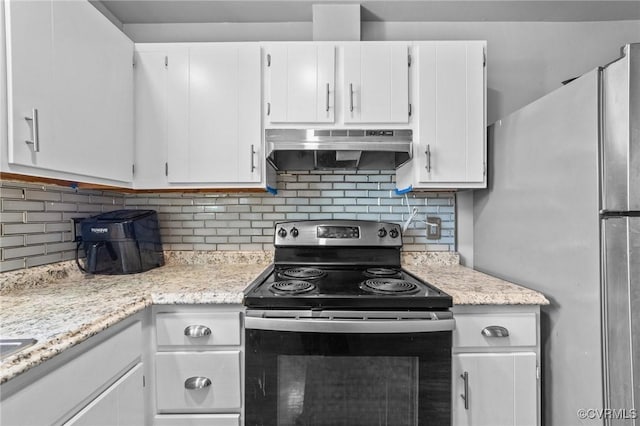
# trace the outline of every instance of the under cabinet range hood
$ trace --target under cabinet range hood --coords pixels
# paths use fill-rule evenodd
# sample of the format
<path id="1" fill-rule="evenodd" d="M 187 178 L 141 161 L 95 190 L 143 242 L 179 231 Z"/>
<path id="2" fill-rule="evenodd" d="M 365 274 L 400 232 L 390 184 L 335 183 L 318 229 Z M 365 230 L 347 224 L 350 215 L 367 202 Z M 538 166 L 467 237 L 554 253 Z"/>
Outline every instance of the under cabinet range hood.
<path id="1" fill-rule="evenodd" d="M 373 170 L 386 170 L 395 169 L 409 160 L 412 156 L 412 130 L 381 130 L 377 129 L 363 130 L 342 129 L 338 130 L 320 129 L 266 129 L 265 136 L 267 161 L 277 170 L 341 170 L 350 169 Z"/>

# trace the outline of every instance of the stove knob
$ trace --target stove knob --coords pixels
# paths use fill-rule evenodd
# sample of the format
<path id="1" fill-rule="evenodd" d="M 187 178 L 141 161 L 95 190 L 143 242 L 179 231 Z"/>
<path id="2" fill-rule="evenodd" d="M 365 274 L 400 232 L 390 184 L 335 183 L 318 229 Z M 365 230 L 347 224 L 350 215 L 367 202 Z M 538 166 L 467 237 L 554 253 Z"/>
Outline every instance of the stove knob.
<path id="1" fill-rule="evenodd" d="M 280 228 L 278 232 L 278 235 L 283 238 L 285 238 L 287 236 L 287 232 L 284 228 Z"/>
<path id="2" fill-rule="evenodd" d="M 391 238 L 396 238 L 400 235 L 399 234 L 398 230 L 394 228 L 395 229 L 390 230 L 389 234 Z"/>
<path id="3" fill-rule="evenodd" d="M 299 235 L 299 232 L 297 228 L 293 227 L 290 231 L 291 236 L 295 238 L 296 237 Z"/>
<path id="4" fill-rule="evenodd" d="M 380 228 L 378 231 L 378 236 L 381 238 L 385 237 L 387 234 L 387 232 L 385 228 Z"/>

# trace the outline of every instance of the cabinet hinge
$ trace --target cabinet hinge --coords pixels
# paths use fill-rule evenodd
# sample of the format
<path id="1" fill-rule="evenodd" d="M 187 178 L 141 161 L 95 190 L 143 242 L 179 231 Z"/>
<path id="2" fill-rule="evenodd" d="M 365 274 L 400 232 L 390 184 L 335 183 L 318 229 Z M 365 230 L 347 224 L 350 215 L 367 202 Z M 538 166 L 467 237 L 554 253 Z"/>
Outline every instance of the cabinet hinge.
<path id="1" fill-rule="evenodd" d="M 165 56 L 165 60 L 164 63 L 165 67 L 168 67 L 168 56 Z"/>
<path id="2" fill-rule="evenodd" d="M 267 59 L 267 67 L 270 67 L 271 63 L 271 55 L 269 54 L 268 53 L 266 57 Z"/>
<path id="3" fill-rule="evenodd" d="M 411 67 L 412 62 L 412 58 L 410 54 L 408 56 L 408 66 Z"/>
<path id="4" fill-rule="evenodd" d="M 165 162 L 165 176 L 168 176 L 168 162 Z"/>

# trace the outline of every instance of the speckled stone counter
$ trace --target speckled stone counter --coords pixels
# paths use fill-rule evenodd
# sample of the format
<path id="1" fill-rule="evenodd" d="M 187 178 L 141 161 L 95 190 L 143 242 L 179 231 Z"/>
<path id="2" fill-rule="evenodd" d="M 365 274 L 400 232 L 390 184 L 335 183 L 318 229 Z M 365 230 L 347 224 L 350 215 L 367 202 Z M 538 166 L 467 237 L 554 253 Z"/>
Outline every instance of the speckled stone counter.
<path id="1" fill-rule="evenodd" d="M 140 274 L 113 276 L 94 276 L 81 274 L 73 262 L 69 262 L 0 274 L 0 338 L 36 338 L 38 343 L 19 353 L 6 358 L 0 364 L 0 384 L 4 382 L 153 304 L 242 304 L 243 291 L 272 261 L 272 252 L 167 252 L 165 266 Z M 411 272 L 451 295 L 455 304 L 548 304 L 547 300 L 541 294 L 458 265 L 459 257 L 454 253 L 403 253 L 403 264 Z"/>

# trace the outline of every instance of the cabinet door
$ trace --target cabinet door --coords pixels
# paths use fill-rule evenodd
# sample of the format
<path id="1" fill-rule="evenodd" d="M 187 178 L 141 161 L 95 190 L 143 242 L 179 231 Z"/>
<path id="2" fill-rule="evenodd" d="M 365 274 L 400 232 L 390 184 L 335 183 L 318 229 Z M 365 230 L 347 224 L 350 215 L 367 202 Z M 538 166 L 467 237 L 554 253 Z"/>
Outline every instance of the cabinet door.
<path id="1" fill-rule="evenodd" d="M 11 110 L 9 163 L 124 182 L 131 182 L 133 158 L 133 74 L 132 65 L 133 43 L 87 1 L 64 2 L 54 1 L 10 1 L 8 5 L 9 102 Z M 24 120 L 33 114 L 35 108 L 38 112 L 38 120 Z M 24 143 L 34 139 L 37 132 L 38 145 Z"/>
<path id="2" fill-rule="evenodd" d="M 168 181 L 177 183 L 196 182 L 206 183 L 259 182 L 261 174 L 260 165 L 261 152 L 260 91 L 260 51 L 257 45 L 220 45 L 187 48 L 169 55 L 168 76 Z"/>
<path id="3" fill-rule="evenodd" d="M 43 167 L 43 158 L 52 147 L 53 134 L 52 130 L 53 112 L 51 104 L 53 53 L 52 18 L 52 1 L 28 1 L 6 0 L 5 5 L 5 13 L 7 40 L 7 71 L 8 111 L 9 115 L 8 126 L 9 136 L 8 163 L 30 166 Z M 25 142 L 33 141 L 35 130 L 39 133 L 40 147 Z M 32 118 L 34 109 L 38 112 L 38 123 L 26 119 L 24 117 Z"/>
<path id="4" fill-rule="evenodd" d="M 453 383 L 453 426 L 537 426 L 537 389 L 536 354 L 531 351 L 521 353 L 475 353 L 455 354 L 452 359 Z M 467 406 L 465 408 L 465 401 L 461 396 L 466 396 Z M 466 372 L 466 388 L 464 377 Z"/>
<path id="5" fill-rule="evenodd" d="M 415 154 L 420 182 L 484 183 L 485 145 L 486 131 L 484 111 L 485 102 L 484 67 L 483 43 L 468 43 L 460 42 L 452 44 L 421 44 L 417 46 L 417 79 L 418 91 L 416 149 Z"/>
<path id="6" fill-rule="evenodd" d="M 48 153 L 48 162 L 51 169 L 127 182 L 132 181 L 133 150 L 133 42 L 109 21 L 88 1 L 53 1 L 53 106 L 53 132 L 55 140 L 54 149 Z"/>
<path id="7" fill-rule="evenodd" d="M 270 101 L 268 107 L 268 119 L 271 123 L 334 122 L 335 78 L 335 47 L 331 45 L 317 44 L 289 45 L 283 44 L 271 46 L 267 51 L 267 66 L 269 74 Z"/>
<path id="8" fill-rule="evenodd" d="M 404 45 L 374 44 L 352 44 L 344 46 L 344 70 L 343 103 L 345 110 L 345 123 L 407 123 L 409 119 L 408 46 Z"/>
<path id="9" fill-rule="evenodd" d="M 117 426 L 140 425 L 144 424 L 143 372 L 142 364 L 138 364 L 76 415 L 65 424 L 65 426 Z"/>
<path id="10" fill-rule="evenodd" d="M 166 186 L 167 180 L 165 165 L 167 161 L 167 122 L 168 118 L 167 87 L 167 69 L 168 51 L 163 49 L 154 51 L 140 50 L 136 51 L 135 82 L 135 163 L 134 184 L 135 188 L 161 188 Z"/>

